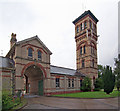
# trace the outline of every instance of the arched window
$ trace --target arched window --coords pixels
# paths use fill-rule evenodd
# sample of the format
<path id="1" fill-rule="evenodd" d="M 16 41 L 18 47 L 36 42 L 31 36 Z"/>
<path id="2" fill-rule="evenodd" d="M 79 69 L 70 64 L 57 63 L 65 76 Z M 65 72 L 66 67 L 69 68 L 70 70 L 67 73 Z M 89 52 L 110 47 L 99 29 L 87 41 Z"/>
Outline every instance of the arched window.
<path id="1" fill-rule="evenodd" d="M 92 67 L 94 67 L 94 58 L 92 61 Z"/>
<path id="2" fill-rule="evenodd" d="M 77 33 L 79 33 L 79 27 L 77 25 Z"/>
<path id="3" fill-rule="evenodd" d="M 93 52 L 93 47 L 91 45 L 91 55 Z"/>
<path id="4" fill-rule="evenodd" d="M 82 31 L 82 22 L 80 25 L 80 31 Z"/>
<path id="5" fill-rule="evenodd" d="M 40 50 L 38 50 L 38 59 L 41 60 L 42 58 L 42 54 Z"/>
<path id="6" fill-rule="evenodd" d="M 84 46 L 84 55 L 86 52 L 86 46 Z"/>
<path id="7" fill-rule="evenodd" d="M 91 46 L 91 54 L 94 54 L 94 48 L 95 47 Z"/>
<path id="8" fill-rule="evenodd" d="M 92 22 L 90 20 L 89 23 L 90 28 L 92 28 Z"/>
<path id="9" fill-rule="evenodd" d="M 80 55 L 82 55 L 82 47 L 80 47 Z"/>
<path id="10" fill-rule="evenodd" d="M 33 57 L 33 49 L 32 48 L 28 48 L 28 57 Z"/>
<path id="11" fill-rule="evenodd" d="M 87 26 L 87 21 L 85 21 L 84 23 L 84 27 L 86 30 Z"/>
<path id="12" fill-rule="evenodd" d="M 96 34 L 96 25 L 94 23 L 94 30 Z"/>
<path id="13" fill-rule="evenodd" d="M 82 30 L 84 30 L 84 23 L 82 23 Z"/>

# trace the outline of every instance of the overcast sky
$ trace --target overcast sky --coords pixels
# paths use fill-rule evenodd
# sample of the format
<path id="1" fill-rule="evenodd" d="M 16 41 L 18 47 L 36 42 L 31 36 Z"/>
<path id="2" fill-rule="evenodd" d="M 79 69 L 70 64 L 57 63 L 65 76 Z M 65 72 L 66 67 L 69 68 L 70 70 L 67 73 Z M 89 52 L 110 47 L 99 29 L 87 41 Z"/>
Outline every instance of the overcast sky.
<path id="1" fill-rule="evenodd" d="M 118 49 L 118 1 L 120 0 L 1 0 L 0 3 L 0 56 L 1 54 L 1 50 L 3 50 L 3 56 L 5 56 L 9 50 L 10 48 L 10 43 L 11 33 L 16 33 L 17 35 L 17 40 L 19 41 L 37 35 L 51 51 L 53 53 L 51 56 L 51 64 L 54 65 L 66 67 L 71 68 L 75 68 L 76 70 L 76 49 L 75 38 L 74 40 L 75 35 L 74 24 L 71 22 L 74 20 L 79 16 L 86 10 L 91 10 L 92 13 L 97 17 L 99 21 L 97 25 L 98 27 L 98 35 L 101 35 L 98 39 L 98 64 L 114 66 L 114 58 L 117 57 Z"/>

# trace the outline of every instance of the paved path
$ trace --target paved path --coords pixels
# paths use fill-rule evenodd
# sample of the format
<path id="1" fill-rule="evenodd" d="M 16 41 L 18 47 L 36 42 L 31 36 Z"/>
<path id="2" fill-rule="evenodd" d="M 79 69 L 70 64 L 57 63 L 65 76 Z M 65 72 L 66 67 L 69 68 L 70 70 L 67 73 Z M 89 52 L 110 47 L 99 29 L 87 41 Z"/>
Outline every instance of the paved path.
<path id="1" fill-rule="evenodd" d="M 101 99 L 81 99 L 69 98 L 65 98 L 49 97 L 42 97 L 44 96 L 38 97 L 38 96 L 36 97 L 31 97 L 27 98 L 28 100 L 28 105 L 23 108 L 24 109 L 118 109 L 118 98 Z"/>

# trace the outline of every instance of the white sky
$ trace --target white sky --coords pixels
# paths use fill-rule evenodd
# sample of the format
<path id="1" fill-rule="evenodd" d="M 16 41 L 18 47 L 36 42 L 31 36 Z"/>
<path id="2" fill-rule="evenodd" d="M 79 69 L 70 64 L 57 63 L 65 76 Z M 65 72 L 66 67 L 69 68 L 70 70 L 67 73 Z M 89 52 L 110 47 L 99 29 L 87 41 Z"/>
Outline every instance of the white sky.
<path id="1" fill-rule="evenodd" d="M 76 68 L 76 46 L 74 36 L 75 38 L 74 24 L 73 26 L 72 21 L 76 19 L 79 16 L 86 10 L 91 10 L 91 11 L 98 19 L 99 20 L 98 25 L 98 35 L 100 35 L 99 39 L 98 40 L 98 64 L 114 66 L 114 58 L 117 57 L 118 49 L 118 1 L 120 0 L 1 0 L 0 3 L 0 51 L 3 50 L 3 56 L 5 56 L 9 50 L 10 48 L 10 40 L 11 34 L 12 32 L 17 34 L 17 40 L 19 41 L 37 35 L 51 51 L 53 53 L 51 56 L 51 64 L 54 65 L 66 67 L 71 68 Z M 1 51 L 0 54 L 1 56 Z"/>

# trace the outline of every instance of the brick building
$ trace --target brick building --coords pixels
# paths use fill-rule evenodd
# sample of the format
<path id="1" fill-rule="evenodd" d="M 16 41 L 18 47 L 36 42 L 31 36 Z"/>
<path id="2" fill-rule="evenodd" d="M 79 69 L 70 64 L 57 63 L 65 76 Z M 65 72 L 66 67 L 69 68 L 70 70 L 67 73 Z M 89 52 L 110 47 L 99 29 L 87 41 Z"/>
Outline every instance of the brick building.
<path id="1" fill-rule="evenodd" d="M 39 38 L 40 37 L 36 36 L 17 42 L 16 34 L 12 33 L 11 36 L 10 45 L 10 49 L 5 58 L 1 57 L 1 58 L 7 60 L 1 63 L 12 64 L 12 66 L 8 65 L 1 66 L 2 78 L 4 83 L 3 84 L 7 81 L 13 81 L 6 87 L 4 87 L 4 89 L 8 89 L 8 87 L 14 87 L 16 91 L 21 90 L 25 92 L 26 93 L 44 95 L 48 95 L 65 93 L 76 92 L 80 92 L 81 83 L 83 78 L 86 76 L 90 77 L 93 83 L 94 79 L 97 78 L 97 29 L 97 25 L 98 19 L 88 10 L 83 13 L 83 14 L 73 21 L 73 23 L 75 26 L 75 30 L 76 52 L 76 64 L 77 68 L 76 70 L 62 67 L 55 66 L 51 65 L 50 58 L 50 56 L 52 53 Z"/>

